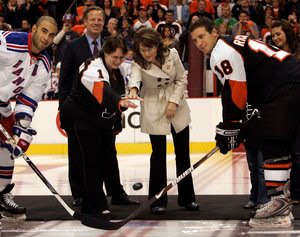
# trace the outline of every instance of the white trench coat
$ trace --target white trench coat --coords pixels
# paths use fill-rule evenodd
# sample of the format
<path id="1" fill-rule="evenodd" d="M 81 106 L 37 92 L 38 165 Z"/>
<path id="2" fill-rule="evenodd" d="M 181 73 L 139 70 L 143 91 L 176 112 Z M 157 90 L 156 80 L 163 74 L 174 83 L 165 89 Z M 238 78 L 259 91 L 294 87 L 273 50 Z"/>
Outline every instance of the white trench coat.
<path id="1" fill-rule="evenodd" d="M 176 49 L 171 49 L 161 69 L 152 63 L 150 69 L 146 70 L 141 68 L 137 63 L 133 62 L 131 74 L 128 85 L 129 88 L 135 87 L 139 89 L 141 85 L 140 97 L 144 98 L 144 100 L 141 104 L 141 113 L 140 117 L 141 131 L 148 134 L 155 135 L 166 135 L 171 133 L 171 124 L 172 124 L 177 134 L 179 132 L 189 125 L 191 121 L 189 108 L 184 94 L 187 87 L 187 76 Z M 167 119 L 165 113 L 166 106 L 169 101 L 177 104 L 176 114 L 171 120 Z"/>

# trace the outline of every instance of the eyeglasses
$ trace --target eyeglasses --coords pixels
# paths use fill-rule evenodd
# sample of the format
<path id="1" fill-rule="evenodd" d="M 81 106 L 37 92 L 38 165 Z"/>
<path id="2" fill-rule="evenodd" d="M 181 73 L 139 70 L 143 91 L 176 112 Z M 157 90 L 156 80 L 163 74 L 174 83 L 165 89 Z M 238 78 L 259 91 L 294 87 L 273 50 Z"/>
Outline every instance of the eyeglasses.
<path id="1" fill-rule="evenodd" d="M 117 57 L 119 56 L 111 56 L 110 54 L 110 56 L 114 61 L 121 60 L 119 61 L 124 61 L 125 60 L 125 56 Z"/>

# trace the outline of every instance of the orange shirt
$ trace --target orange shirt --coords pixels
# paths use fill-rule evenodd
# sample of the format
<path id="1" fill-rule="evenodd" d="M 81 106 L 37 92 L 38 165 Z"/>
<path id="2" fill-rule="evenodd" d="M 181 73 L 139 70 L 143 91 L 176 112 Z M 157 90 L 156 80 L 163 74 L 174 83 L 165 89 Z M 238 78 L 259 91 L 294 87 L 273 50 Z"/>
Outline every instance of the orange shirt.
<path id="1" fill-rule="evenodd" d="M 141 5 L 146 7 L 147 9 L 147 6 L 152 4 L 152 0 L 140 0 Z"/>
<path id="2" fill-rule="evenodd" d="M 205 0 L 206 2 L 206 6 L 205 11 L 213 15 L 214 15 L 215 11 L 215 10 L 210 0 Z M 197 0 L 193 0 L 190 5 L 189 10 L 190 8 L 190 14 L 194 13 L 198 11 L 198 2 Z"/>
<path id="3" fill-rule="evenodd" d="M 81 25 L 74 25 L 71 30 L 76 32 L 81 36 L 82 36 L 85 30 L 85 28 L 84 24 L 79 24 Z"/>
<path id="4" fill-rule="evenodd" d="M 119 7 L 117 8 L 121 8 L 124 4 L 124 0 L 115 0 L 115 2 L 114 6 Z"/>

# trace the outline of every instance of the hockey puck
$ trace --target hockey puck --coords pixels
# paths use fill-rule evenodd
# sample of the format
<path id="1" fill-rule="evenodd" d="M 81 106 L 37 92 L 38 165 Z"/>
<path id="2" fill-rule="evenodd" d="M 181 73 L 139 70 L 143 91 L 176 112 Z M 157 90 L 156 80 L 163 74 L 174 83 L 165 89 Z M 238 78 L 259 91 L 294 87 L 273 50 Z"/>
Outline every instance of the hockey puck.
<path id="1" fill-rule="evenodd" d="M 135 190 L 139 190 L 139 189 L 143 188 L 143 184 L 139 182 L 138 182 L 134 184 L 133 184 L 132 188 Z"/>

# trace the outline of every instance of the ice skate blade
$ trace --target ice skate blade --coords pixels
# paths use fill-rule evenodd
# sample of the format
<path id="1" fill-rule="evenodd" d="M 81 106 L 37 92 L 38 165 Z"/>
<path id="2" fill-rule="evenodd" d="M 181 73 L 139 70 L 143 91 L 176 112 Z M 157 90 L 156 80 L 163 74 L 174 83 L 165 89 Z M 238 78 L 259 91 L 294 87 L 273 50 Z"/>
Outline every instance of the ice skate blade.
<path id="1" fill-rule="evenodd" d="M 4 211 L 0 212 L 0 215 L 1 221 L 25 221 L 26 219 L 26 214 L 14 214 L 7 212 L 2 212 Z"/>
<path id="2" fill-rule="evenodd" d="M 275 228 L 290 227 L 292 224 L 291 220 L 289 216 L 276 216 L 278 217 L 273 217 L 265 219 L 259 219 L 251 218 L 248 223 L 250 227 L 257 228 Z"/>

